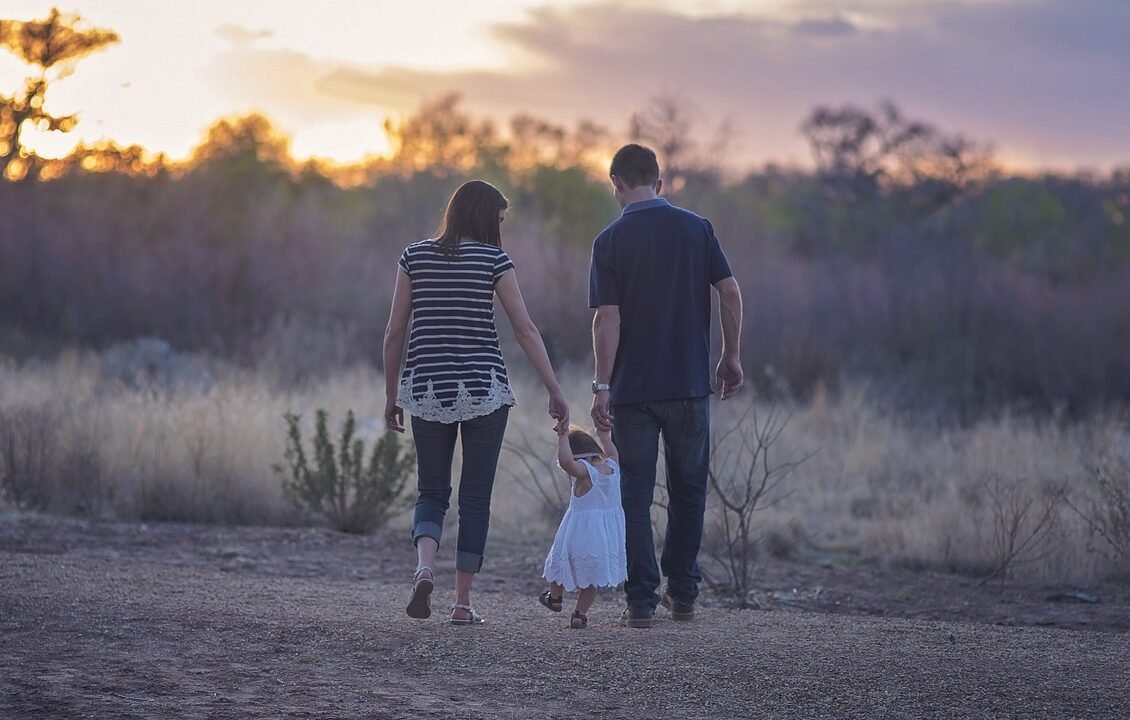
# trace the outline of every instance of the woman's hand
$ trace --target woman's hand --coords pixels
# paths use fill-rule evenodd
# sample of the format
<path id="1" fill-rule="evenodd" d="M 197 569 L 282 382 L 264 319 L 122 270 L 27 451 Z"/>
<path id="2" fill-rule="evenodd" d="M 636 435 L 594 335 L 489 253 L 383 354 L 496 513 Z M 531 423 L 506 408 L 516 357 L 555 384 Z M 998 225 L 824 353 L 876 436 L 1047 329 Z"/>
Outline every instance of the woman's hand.
<path id="1" fill-rule="evenodd" d="M 569 413 L 568 406 L 563 393 L 559 388 L 549 391 L 548 406 L 548 413 L 550 417 L 557 421 L 554 427 L 555 432 L 560 434 L 569 427 Z"/>
<path id="2" fill-rule="evenodd" d="M 401 433 L 405 432 L 404 423 L 404 413 L 403 409 L 392 402 L 386 403 L 384 414 L 384 419 L 388 430 Z"/>

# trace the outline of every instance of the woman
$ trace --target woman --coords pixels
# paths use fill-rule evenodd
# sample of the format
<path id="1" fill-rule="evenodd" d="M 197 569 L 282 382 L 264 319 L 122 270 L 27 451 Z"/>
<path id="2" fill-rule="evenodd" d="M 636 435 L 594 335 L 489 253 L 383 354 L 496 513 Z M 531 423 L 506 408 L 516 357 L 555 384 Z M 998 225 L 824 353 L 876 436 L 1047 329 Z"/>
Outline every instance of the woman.
<path id="1" fill-rule="evenodd" d="M 529 317 L 512 264 L 501 245 L 500 227 L 509 204 L 503 194 L 489 183 L 475 180 L 463 184 L 450 198 L 439 237 L 411 244 L 400 258 L 383 351 L 386 386 L 385 423 L 390 430 L 404 432 L 404 409 L 410 412 L 416 450 L 418 493 L 414 514 L 413 540 L 419 557 L 407 614 L 417 619 L 430 617 L 430 595 L 434 585 L 432 563 L 440 542 L 451 490 L 451 468 L 457 434 L 462 437 L 462 472 L 460 480 L 455 597 L 450 622 L 461 625 L 483 622 L 469 601 L 474 577 L 481 568 L 489 523 L 491 493 L 509 411 L 515 400 L 499 345 L 494 319 L 494 296 L 498 298 L 513 327 L 516 339 L 548 392 L 548 412 L 557 422 L 555 429 L 568 425 L 568 410 L 538 330 Z M 407 359 L 401 371 L 401 360 L 410 317 L 411 327 Z"/>

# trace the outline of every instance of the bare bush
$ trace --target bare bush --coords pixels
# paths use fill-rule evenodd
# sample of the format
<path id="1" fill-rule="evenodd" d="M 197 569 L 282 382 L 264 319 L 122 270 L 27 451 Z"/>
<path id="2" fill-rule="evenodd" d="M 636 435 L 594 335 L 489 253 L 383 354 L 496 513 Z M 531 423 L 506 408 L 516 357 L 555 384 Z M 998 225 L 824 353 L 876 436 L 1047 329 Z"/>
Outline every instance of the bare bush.
<path id="1" fill-rule="evenodd" d="M 981 538 L 987 555 L 989 571 L 982 580 L 982 585 L 996 577 L 1002 581 L 1018 565 L 1036 562 L 1054 553 L 1062 537 L 1059 533 L 1059 512 L 1065 496 L 1065 488 L 1061 486 L 1043 488 L 1042 492 L 1035 492 L 1024 483 L 992 475 L 985 489 L 989 501 L 988 506 L 992 518 L 988 538 Z"/>
<path id="2" fill-rule="evenodd" d="M 1090 468 L 1091 485 L 1086 501 L 1074 501 L 1067 497 L 1068 507 L 1085 522 L 1089 533 L 1087 551 L 1101 556 L 1111 564 L 1117 575 L 1124 578 L 1130 578 L 1130 468 L 1124 467 L 1116 473 L 1103 464 Z"/>
<path id="3" fill-rule="evenodd" d="M 709 529 L 704 547 L 708 563 L 703 570 L 704 579 L 711 588 L 734 599 L 740 606 L 745 607 L 754 584 L 755 565 L 763 536 L 763 527 L 755 521 L 755 515 L 784 498 L 779 489 L 788 476 L 813 455 L 803 454 L 783 462 L 776 462 L 770 458 L 792 415 L 773 405 L 764 415 L 759 414 L 755 400 L 751 399 L 740 416 L 712 440 L 709 480 L 711 492 L 721 505 Z"/>
<path id="4" fill-rule="evenodd" d="M 21 509 L 44 510 L 50 506 L 54 495 L 50 481 L 52 464 L 56 445 L 55 420 L 49 409 L 37 407 L 24 407 L 10 410 L 0 409 L 0 488 L 5 498 Z"/>
<path id="5" fill-rule="evenodd" d="M 72 510 L 91 520 L 99 520 L 106 516 L 114 498 L 115 484 L 108 475 L 102 459 L 95 434 L 85 430 L 79 430 L 73 434 L 62 457 L 59 473 L 59 493 Z"/>
<path id="6" fill-rule="evenodd" d="M 535 499 L 540 516 L 551 525 L 555 525 L 563 515 L 570 502 L 570 493 L 568 484 L 562 481 L 562 471 L 557 464 L 555 453 L 551 452 L 551 445 L 545 441 L 536 442 L 530 438 L 525 428 L 515 423 L 503 444 L 503 450 L 514 459 L 515 463 L 500 463 L 498 470 L 513 480 L 515 484 Z"/>

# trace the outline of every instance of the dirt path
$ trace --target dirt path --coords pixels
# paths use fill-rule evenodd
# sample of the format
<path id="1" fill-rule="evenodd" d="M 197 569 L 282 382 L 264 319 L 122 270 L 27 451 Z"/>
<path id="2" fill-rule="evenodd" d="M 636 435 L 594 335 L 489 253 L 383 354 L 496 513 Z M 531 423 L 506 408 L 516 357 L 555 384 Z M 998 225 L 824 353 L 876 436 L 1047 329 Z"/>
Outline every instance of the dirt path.
<path id="1" fill-rule="evenodd" d="M 513 569 L 534 560 L 511 557 L 508 571 L 484 575 L 475 601 L 489 622 L 474 628 L 451 627 L 438 615 L 425 622 L 404 617 L 406 552 L 397 538 L 351 538 L 318 531 L 123 525 L 93 526 L 45 519 L 0 521 L 0 718 L 578 718 L 1122 718 L 1130 714 L 1130 635 L 1119 633 L 795 611 L 736 611 L 706 606 L 695 624 L 660 622 L 651 630 L 629 630 L 614 623 L 620 606 L 614 594 L 600 597 L 587 632 L 572 631 L 530 599 L 533 582 Z M 1107 628 L 1117 630 L 1125 619 L 1126 607 L 1107 605 Z M 440 591 L 450 586 L 450 574 L 440 569 Z"/>

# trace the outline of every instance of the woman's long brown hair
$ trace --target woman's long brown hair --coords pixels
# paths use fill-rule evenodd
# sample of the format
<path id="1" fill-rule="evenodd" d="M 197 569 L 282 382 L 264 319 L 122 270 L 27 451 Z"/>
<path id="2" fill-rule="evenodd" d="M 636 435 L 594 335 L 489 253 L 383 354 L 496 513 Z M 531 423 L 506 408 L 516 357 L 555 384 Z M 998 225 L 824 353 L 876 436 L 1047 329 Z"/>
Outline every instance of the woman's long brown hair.
<path id="1" fill-rule="evenodd" d="M 505 196 L 494 186 L 481 180 L 471 180 L 460 186 L 450 198 L 436 239 L 446 255 L 452 256 L 457 253 L 459 241 L 465 239 L 502 248 L 499 213 L 510 206 Z"/>

